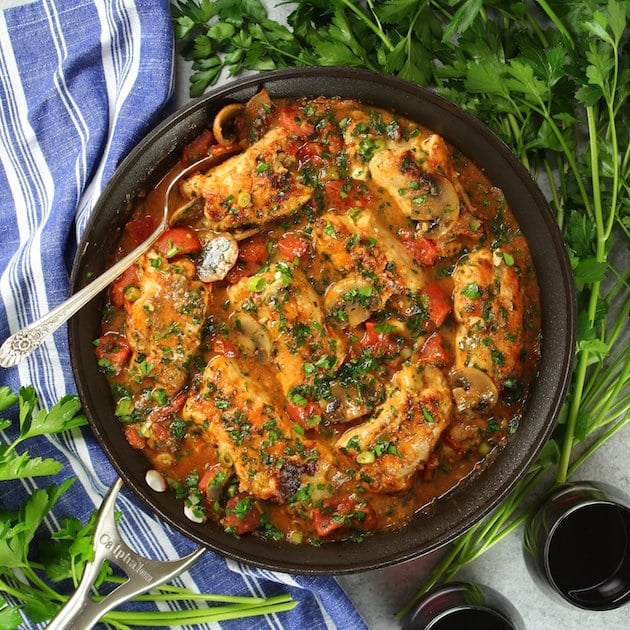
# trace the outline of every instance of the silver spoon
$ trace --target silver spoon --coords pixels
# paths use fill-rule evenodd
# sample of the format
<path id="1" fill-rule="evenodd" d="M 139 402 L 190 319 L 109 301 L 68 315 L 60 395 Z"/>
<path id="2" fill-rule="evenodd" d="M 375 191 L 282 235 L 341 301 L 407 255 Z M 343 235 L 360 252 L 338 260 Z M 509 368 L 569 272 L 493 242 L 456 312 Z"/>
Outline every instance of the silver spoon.
<path id="1" fill-rule="evenodd" d="M 166 192 L 163 212 L 159 225 L 149 237 L 119 261 L 65 301 L 34 322 L 21 329 L 5 340 L 0 349 L 0 366 L 6 368 L 13 367 L 27 357 L 42 343 L 45 338 L 56 330 L 111 283 L 143 254 L 148 251 L 168 225 L 168 205 L 170 194 L 177 183 L 183 178 L 194 172 L 206 169 L 225 159 L 230 154 L 219 154 L 205 157 L 189 166 L 178 174 L 169 185 Z"/>

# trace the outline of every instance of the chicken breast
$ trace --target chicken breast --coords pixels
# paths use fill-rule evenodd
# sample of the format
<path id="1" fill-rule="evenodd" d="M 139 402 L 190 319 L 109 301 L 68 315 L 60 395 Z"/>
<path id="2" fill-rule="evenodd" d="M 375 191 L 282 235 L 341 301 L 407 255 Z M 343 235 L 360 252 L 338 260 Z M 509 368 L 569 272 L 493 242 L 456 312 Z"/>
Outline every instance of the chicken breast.
<path id="1" fill-rule="evenodd" d="M 427 461 L 443 431 L 449 423 L 453 404 L 447 382 L 440 370 L 430 365 L 422 366 L 415 362 L 409 362 L 395 374 L 385 400 L 368 420 L 346 431 L 336 443 L 335 448 L 356 460 L 361 480 L 366 480 L 372 492 L 389 493 L 407 489 L 411 486 L 415 472 Z"/>
<path id="2" fill-rule="evenodd" d="M 260 326 L 260 333 L 268 339 L 268 359 L 276 370 L 276 377 L 285 396 L 294 402 L 312 397 L 311 390 L 317 378 L 334 374 L 344 359 L 347 345 L 345 339 L 327 327 L 320 297 L 312 287 L 304 273 L 298 268 L 281 260 L 270 265 L 255 276 L 243 279 L 228 288 L 227 292 L 233 312 L 230 318 L 237 328 L 243 329 L 243 318 L 251 329 L 251 318 Z"/>
<path id="3" fill-rule="evenodd" d="M 518 377 L 521 372 L 521 362 L 523 319 L 523 299 L 519 278 L 514 267 L 507 264 L 501 252 L 497 249 L 494 253 L 487 248 L 482 248 L 462 258 L 454 269 L 453 311 L 458 324 L 456 332 L 455 355 L 455 367 L 475 367 L 489 375 L 500 390 L 506 379 Z"/>
<path id="4" fill-rule="evenodd" d="M 370 210 L 365 209 L 353 216 L 326 213 L 315 222 L 312 233 L 316 251 L 327 272 L 327 278 L 344 277 L 354 272 L 374 279 L 375 287 L 380 293 L 383 303 L 393 294 L 400 294 L 407 291 L 420 292 L 428 283 L 424 271 L 404 246 L 378 219 Z"/>
<path id="5" fill-rule="evenodd" d="M 198 174 L 184 180 L 181 191 L 194 202 L 198 197 L 205 200 L 204 211 L 208 228 L 219 231 L 225 231 L 236 228 L 258 226 L 294 213 L 311 199 L 314 190 L 298 181 L 292 142 L 281 128 L 274 128 L 243 152 L 218 165 L 206 174 Z"/>
<path id="6" fill-rule="evenodd" d="M 137 370 L 139 379 L 146 378 L 152 380 L 155 387 L 163 389 L 168 397 L 172 396 L 183 388 L 187 380 L 190 359 L 199 347 L 202 327 L 208 305 L 209 293 L 207 286 L 195 279 L 195 266 L 190 260 L 182 259 L 170 262 L 153 252 L 141 258 L 135 263 L 138 279 L 139 294 L 136 299 L 125 303 L 127 314 L 126 335 L 133 352 L 130 364 Z"/>
<path id="7" fill-rule="evenodd" d="M 436 150 L 440 145 L 433 142 L 428 145 L 426 141 L 421 144 L 415 143 L 405 143 L 376 153 L 369 162 L 369 170 L 373 180 L 387 192 L 402 213 L 414 221 L 426 223 L 428 229 L 435 224 L 440 223 L 443 234 L 459 217 L 460 197 L 454 183 L 456 176 L 449 155 L 444 151 Z M 427 147 L 436 151 L 437 156 L 425 151 Z"/>
<path id="8" fill-rule="evenodd" d="M 203 373 L 199 388 L 188 397 L 182 411 L 182 417 L 197 424 L 202 432 L 203 439 L 215 445 L 222 461 L 232 462 L 235 473 L 239 480 L 239 490 L 256 498 L 283 503 L 293 497 L 303 487 L 308 486 L 308 494 L 325 487 L 329 476 L 333 474 L 331 452 L 325 444 L 304 438 L 296 432 L 288 417 L 272 398 L 270 392 L 240 366 L 237 359 L 218 355 L 211 359 Z"/>

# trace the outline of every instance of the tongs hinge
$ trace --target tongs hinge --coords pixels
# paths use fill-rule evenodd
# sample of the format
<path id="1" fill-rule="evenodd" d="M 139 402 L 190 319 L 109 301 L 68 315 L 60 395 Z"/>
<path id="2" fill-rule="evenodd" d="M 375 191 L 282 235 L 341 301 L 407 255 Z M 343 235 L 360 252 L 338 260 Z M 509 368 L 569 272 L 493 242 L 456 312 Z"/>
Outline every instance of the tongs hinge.
<path id="1" fill-rule="evenodd" d="M 119 478 L 106 496 L 101 506 L 94 534 L 94 559 L 86 565 L 84 573 L 75 593 L 67 602 L 48 626 L 48 630 L 63 630 L 67 629 L 88 630 L 94 626 L 104 614 L 121 604 L 177 576 L 193 564 L 205 551 L 205 547 L 200 547 L 189 555 L 174 561 L 157 561 L 138 555 L 121 538 L 115 519 L 115 503 L 123 483 Z M 92 600 L 89 592 L 98 576 L 105 559 L 119 567 L 129 579 L 98 601 Z"/>

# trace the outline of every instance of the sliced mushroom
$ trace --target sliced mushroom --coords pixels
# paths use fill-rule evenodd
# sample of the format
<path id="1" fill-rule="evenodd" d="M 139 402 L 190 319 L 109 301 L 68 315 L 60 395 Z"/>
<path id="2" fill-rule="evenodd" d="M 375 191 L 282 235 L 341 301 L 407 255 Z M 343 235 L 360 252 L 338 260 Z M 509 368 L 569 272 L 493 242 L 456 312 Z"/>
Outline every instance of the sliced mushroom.
<path id="1" fill-rule="evenodd" d="M 208 241 L 202 250 L 197 265 L 197 275 L 202 282 L 214 282 L 224 279 L 237 260 L 239 251 L 237 241 L 231 234 L 225 233 L 219 233 Z"/>
<path id="2" fill-rule="evenodd" d="M 265 90 L 261 90 L 252 97 L 246 104 L 236 103 L 229 104 L 222 108 L 214 118 L 212 131 L 218 143 L 222 145 L 228 145 L 234 143 L 248 145 L 253 139 L 257 137 L 263 120 L 272 109 L 273 104 L 269 95 Z"/>
<path id="3" fill-rule="evenodd" d="M 234 324 L 238 332 L 239 338 L 243 345 L 249 348 L 252 354 L 258 352 L 263 358 L 267 360 L 271 357 L 272 349 L 272 343 L 268 333 L 262 325 L 251 314 L 244 312 L 239 312 L 234 314 Z"/>
<path id="4" fill-rule="evenodd" d="M 203 198 L 199 197 L 193 197 L 193 198 L 176 209 L 169 218 L 169 225 L 174 226 L 180 224 L 192 225 L 198 221 L 203 217 L 204 213 L 205 202 Z"/>
<path id="5" fill-rule="evenodd" d="M 402 212 L 412 220 L 418 222 L 421 229 L 425 231 L 431 230 L 435 233 L 443 234 L 450 229 L 459 216 L 460 198 L 453 182 L 440 170 L 429 168 L 427 163 L 428 157 L 426 153 L 413 147 L 404 146 L 378 151 L 369 162 L 369 169 L 374 181 L 388 193 Z"/>
<path id="6" fill-rule="evenodd" d="M 450 384 L 458 412 L 473 411 L 485 411 L 491 409 L 496 403 L 498 399 L 498 391 L 496 386 L 492 380 L 486 373 L 479 369 L 470 367 L 464 367 L 453 370 L 450 375 Z"/>
<path id="7" fill-rule="evenodd" d="M 372 408 L 366 402 L 360 393 L 359 388 L 356 384 L 344 385 L 337 381 L 333 381 L 330 386 L 330 391 L 333 397 L 332 411 L 338 422 L 349 422 L 369 414 Z"/>
<path id="8" fill-rule="evenodd" d="M 418 192 L 412 197 L 410 208 L 410 216 L 412 220 L 427 222 L 453 223 L 459 217 L 459 197 L 452 183 L 445 177 L 436 173 L 426 173 L 420 178 Z"/>
<path id="9" fill-rule="evenodd" d="M 225 106 L 218 112 L 213 121 L 212 131 L 218 143 L 222 145 L 231 144 L 235 143 L 236 135 L 234 123 L 234 119 L 245 110 L 245 105 L 238 103 L 233 103 Z"/>
<path id="10" fill-rule="evenodd" d="M 329 285 L 324 296 L 324 308 L 327 314 L 334 317 L 341 325 L 353 328 L 370 318 L 371 314 L 381 307 L 381 299 L 379 293 L 367 279 L 358 275 L 351 275 Z"/>
<path id="11" fill-rule="evenodd" d="M 246 116 L 253 117 L 259 117 L 262 112 L 268 112 L 273 108 L 273 103 L 269 94 L 265 89 L 262 89 L 250 98 L 245 107 Z"/>

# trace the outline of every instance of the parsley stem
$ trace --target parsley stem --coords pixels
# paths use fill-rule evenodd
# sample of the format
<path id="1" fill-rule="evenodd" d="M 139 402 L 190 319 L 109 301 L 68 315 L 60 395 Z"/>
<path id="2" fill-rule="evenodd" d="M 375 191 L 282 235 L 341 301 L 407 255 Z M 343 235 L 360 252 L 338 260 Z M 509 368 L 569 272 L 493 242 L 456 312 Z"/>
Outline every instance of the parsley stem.
<path id="1" fill-rule="evenodd" d="M 588 458 L 619 431 L 625 427 L 630 421 L 630 412 L 626 411 L 625 416 L 610 427 L 603 433 L 580 455 L 570 467 L 568 472 L 569 476 L 574 474 L 584 463 Z"/>
<path id="2" fill-rule="evenodd" d="M 545 0 L 535 0 L 537 5 L 539 5 L 556 27 L 572 48 L 575 48 L 574 40 L 564 25 L 562 21 L 553 10 Z"/>
<path id="3" fill-rule="evenodd" d="M 264 604 L 254 604 L 250 605 L 240 604 L 228 605 L 211 608 L 197 608 L 180 610 L 158 611 L 112 611 L 103 616 L 103 621 L 108 623 L 117 622 L 134 626 L 171 627 L 175 625 L 181 625 L 207 623 L 239 619 L 266 614 L 270 614 L 288 611 L 294 608 L 298 602 L 293 600 L 287 600 L 287 596 L 282 595 L 268 598 Z"/>
<path id="4" fill-rule="evenodd" d="M 43 580 L 40 577 L 30 564 L 21 568 L 25 577 L 32 583 L 34 588 L 38 589 L 40 598 L 43 595 L 51 601 L 64 602 L 65 598 L 60 595 Z"/>
<path id="5" fill-rule="evenodd" d="M 564 482 L 568 474 L 571 453 L 575 440 L 575 433 L 578 416 L 580 412 L 590 356 L 589 348 L 585 347 L 579 351 L 577 367 L 575 373 L 574 386 L 571 396 L 570 409 L 561 451 L 561 455 L 556 478 L 558 482 Z M 597 128 L 595 110 L 592 106 L 587 106 L 586 110 L 591 160 L 591 175 L 593 191 L 593 216 L 595 223 L 596 234 L 595 245 L 595 262 L 602 262 L 606 259 L 605 238 L 605 230 L 603 220 L 599 171 L 599 159 L 597 141 Z M 589 327 L 593 327 L 596 319 L 600 295 L 600 283 L 597 279 L 592 284 L 586 313 Z"/>
<path id="6" fill-rule="evenodd" d="M 28 584 L 20 583 L 19 588 L 13 586 L 8 582 L 0 579 L 0 593 L 3 593 L 21 602 L 36 602 L 42 599 L 41 595 L 35 591 L 32 590 Z"/>
<path id="7" fill-rule="evenodd" d="M 377 27 L 380 32 L 384 32 L 383 29 L 382 25 L 375 10 L 373 1 L 371 0 L 367 0 L 366 4 L 367 4 L 373 17 Z"/>
<path id="8" fill-rule="evenodd" d="M 261 597 L 249 596 L 240 596 L 221 594 L 193 592 L 186 588 L 168 584 L 164 584 L 156 587 L 156 592 L 152 592 L 135 598 L 134 601 L 155 601 L 184 600 L 254 605 L 262 605 L 270 600 Z M 127 581 L 126 577 L 112 575 L 107 577 L 107 582 L 121 584 Z M 285 594 L 281 596 L 275 596 L 285 598 L 288 600 L 290 596 Z"/>
<path id="9" fill-rule="evenodd" d="M 523 150 L 521 129 L 514 113 L 510 112 L 506 116 L 514 141 L 514 147 L 525 167 L 529 170 L 529 162 L 527 154 Z"/>
<path id="10" fill-rule="evenodd" d="M 382 29 L 371 21 L 364 11 L 359 8 L 355 3 L 350 0 L 340 0 L 340 2 L 353 12 L 365 25 L 368 28 L 380 39 L 390 52 L 394 50 L 395 46 L 391 42 Z"/>
<path id="11" fill-rule="evenodd" d="M 630 352 L 624 352 L 618 358 L 626 357 L 620 372 L 612 372 L 612 383 L 607 379 L 603 379 L 608 386 L 597 397 L 593 399 L 593 406 L 589 408 L 593 428 L 605 426 L 623 414 L 627 412 L 629 395 L 620 397 L 622 391 L 630 378 Z"/>
<path id="12" fill-rule="evenodd" d="M 538 111 L 549 125 L 561 148 L 568 165 L 573 173 L 575 182 L 577 185 L 586 212 L 591 218 L 593 215 L 593 211 L 591 207 L 590 198 L 586 190 L 585 184 L 581 175 L 580 170 L 576 161 L 574 149 L 568 145 L 562 131 L 545 105 L 541 103 L 541 110 Z"/>
<path id="13" fill-rule="evenodd" d="M 527 13 L 527 19 L 528 23 L 534 32 L 535 32 L 544 48 L 547 48 L 549 45 L 548 39 L 539 24 L 532 11 Z"/>
<path id="14" fill-rule="evenodd" d="M 553 204 L 556 220 L 561 228 L 564 226 L 564 207 L 560 200 L 556 186 L 554 185 L 555 179 L 551 165 L 546 159 L 544 162 L 544 167 L 547 179 L 550 185 L 549 187 L 552 195 Z"/>
<path id="15" fill-rule="evenodd" d="M 565 433 L 561 449 L 561 453 L 556 478 L 557 483 L 564 483 L 567 478 L 570 459 L 574 442 L 575 430 L 577 419 L 581 406 L 581 400 L 586 378 L 586 372 L 588 361 L 588 351 L 584 350 L 579 354 L 578 364 L 574 376 L 574 388 L 571 394 L 569 412 L 566 424 Z"/>

